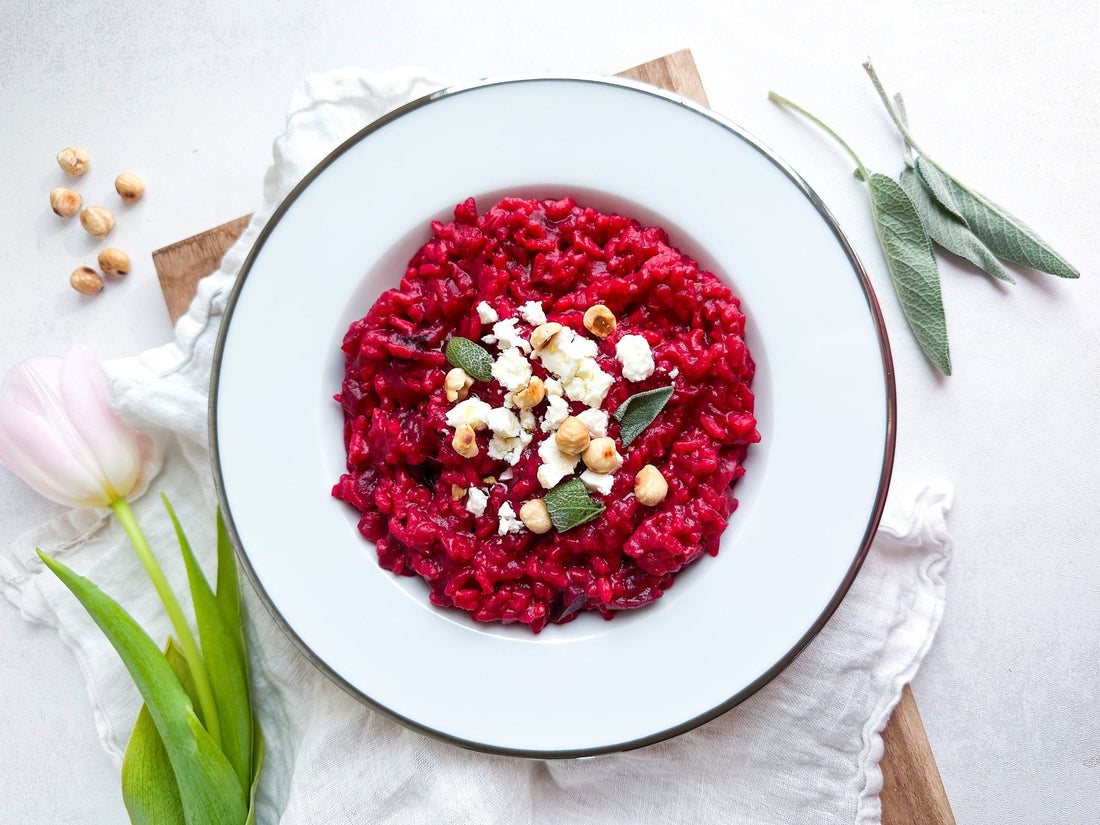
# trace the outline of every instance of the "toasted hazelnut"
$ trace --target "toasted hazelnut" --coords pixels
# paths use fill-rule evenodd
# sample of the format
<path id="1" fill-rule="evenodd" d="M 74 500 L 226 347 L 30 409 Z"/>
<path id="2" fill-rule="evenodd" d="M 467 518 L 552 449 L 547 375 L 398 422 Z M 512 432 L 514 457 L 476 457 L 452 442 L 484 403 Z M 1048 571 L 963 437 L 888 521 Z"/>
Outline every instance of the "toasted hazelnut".
<path id="1" fill-rule="evenodd" d="M 456 367 L 447 373 L 445 380 L 445 393 L 447 401 L 452 402 L 465 399 L 475 380 L 467 374 L 462 368 Z"/>
<path id="2" fill-rule="evenodd" d="M 113 275 L 125 275 L 129 273 L 131 266 L 131 262 L 127 253 L 120 249 L 111 247 L 103 250 L 98 254 L 98 262 L 101 270 L 104 274 Z"/>
<path id="3" fill-rule="evenodd" d="M 94 269 L 85 266 L 74 270 L 70 277 L 70 284 L 77 291 L 85 295 L 94 295 L 100 292 L 103 288 L 103 282 L 101 277 Z"/>
<path id="4" fill-rule="evenodd" d="M 562 422 L 555 435 L 555 440 L 558 448 L 563 454 L 573 456 L 584 453 L 590 444 L 590 434 L 588 428 L 581 420 L 574 416 L 569 416 Z"/>
<path id="5" fill-rule="evenodd" d="M 89 166 L 89 157 L 86 151 L 78 147 L 68 147 L 59 153 L 56 157 L 57 162 L 60 168 L 67 174 L 71 176 L 81 176 L 85 174 Z"/>
<path id="6" fill-rule="evenodd" d="M 548 532 L 552 525 L 548 510 L 543 500 L 539 499 L 534 499 L 524 503 L 521 507 L 519 513 L 520 519 L 531 533 L 542 534 Z"/>
<path id="7" fill-rule="evenodd" d="M 587 467 L 597 473 L 608 474 L 615 472 L 623 463 L 623 458 L 617 451 L 614 441 L 609 436 L 592 439 L 583 453 L 582 458 Z"/>
<path id="8" fill-rule="evenodd" d="M 452 499 L 457 502 L 467 495 L 467 488 L 458 485 L 452 484 L 451 491 Z"/>
<path id="9" fill-rule="evenodd" d="M 635 496 L 639 503 L 646 506 L 655 506 L 664 500 L 668 492 L 668 483 L 658 469 L 653 464 L 647 464 L 636 475 L 634 488 Z"/>
<path id="10" fill-rule="evenodd" d="M 97 236 L 103 236 L 109 233 L 114 225 L 114 217 L 110 210 L 101 206 L 84 207 L 80 212 L 80 221 L 83 228 L 91 234 Z"/>
<path id="11" fill-rule="evenodd" d="M 455 451 L 460 455 L 467 458 L 474 458 L 478 453 L 478 449 L 475 432 L 469 424 L 464 424 L 456 429 L 455 434 L 452 440 L 452 445 Z"/>
<path id="12" fill-rule="evenodd" d="M 533 349 L 537 351 L 544 348 L 553 336 L 562 331 L 563 328 L 561 324 L 554 322 L 550 322 L 538 326 L 533 331 L 530 338 L 530 342 Z"/>
<path id="13" fill-rule="evenodd" d="M 131 173 L 122 173 L 115 178 L 115 187 L 117 192 L 124 201 L 131 202 L 135 202 L 143 196 L 145 189 L 143 181 L 137 176 Z"/>
<path id="14" fill-rule="evenodd" d="M 524 409 L 531 409 L 538 405 L 545 397 L 546 391 L 544 382 L 536 376 L 532 378 L 525 386 L 517 390 L 513 393 L 512 398 L 517 407 Z"/>
<path id="15" fill-rule="evenodd" d="M 52 190 L 50 194 L 50 204 L 53 212 L 58 215 L 64 217 L 69 217 L 77 213 L 81 206 L 83 201 L 82 196 L 78 193 L 72 190 L 62 187 L 57 187 Z"/>
<path id="16" fill-rule="evenodd" d="M 583 322 L 586 329 L 599 338 L 605 338 L 616 330 L 617 324 L 615 317 L 607 307 L 600 303 L 589 308 L 583 316 Z"/>

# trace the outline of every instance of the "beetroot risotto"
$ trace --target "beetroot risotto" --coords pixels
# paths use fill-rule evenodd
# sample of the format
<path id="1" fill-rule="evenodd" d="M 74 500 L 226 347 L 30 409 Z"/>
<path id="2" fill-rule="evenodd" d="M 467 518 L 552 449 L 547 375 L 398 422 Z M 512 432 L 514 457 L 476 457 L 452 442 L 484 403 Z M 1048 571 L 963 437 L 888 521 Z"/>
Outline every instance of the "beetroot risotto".
<path id="1" fill-rule="evenodd" d="M 347 469 L 332 494 L 360 510 L 359 531 L 376 545 L 380 566 L 397 574 L 421 576 L 429 585 L 432 604 L 467 610 L 476 621 L 525 622 L 534 632 L 594 610 L 610 620 L 616 611 L 650 604 L 672 585 L 676 573 L 705 554 L 718 553 L 719 538 L 737 504 L 733 491 L 749 444 L 759 441 L 750 386 L 755 367 L 743 341 L 745 318 L 729 288 L 669 244 L 665 230 L 579 206 L 571 199 L 536 201 L 506 198 L 479 217 L 473 198 L 456 207 L 453 222 L 432 222 L 433 237 L 414 255 L 398 288 L 386 291 L 344 337 L 346 373 L 338 399 L 344 411 Z"/>

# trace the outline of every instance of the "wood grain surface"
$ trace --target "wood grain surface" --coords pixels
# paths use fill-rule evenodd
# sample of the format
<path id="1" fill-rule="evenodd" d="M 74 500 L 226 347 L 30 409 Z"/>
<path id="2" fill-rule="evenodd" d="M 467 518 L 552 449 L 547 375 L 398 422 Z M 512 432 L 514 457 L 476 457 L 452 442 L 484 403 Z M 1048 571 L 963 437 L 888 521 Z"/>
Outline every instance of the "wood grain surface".
<path id="1" fill-rule="evenodd" d="M 883 825 L 956 825 L 911 691 L 907 685 L 883 734 L 885 750 L 881 765 L 884 783 L 881 795 Z M 251 216 L 247 215 L 155 251 L 152 255 L 173 323 L 187 310 L 199 280 L 217 269 L 223 256 L 245 229 Z M 707 105 L 707 97 L 690 51 L 685 49 L 624 71 L 622 75 L 680 93 Z"/>

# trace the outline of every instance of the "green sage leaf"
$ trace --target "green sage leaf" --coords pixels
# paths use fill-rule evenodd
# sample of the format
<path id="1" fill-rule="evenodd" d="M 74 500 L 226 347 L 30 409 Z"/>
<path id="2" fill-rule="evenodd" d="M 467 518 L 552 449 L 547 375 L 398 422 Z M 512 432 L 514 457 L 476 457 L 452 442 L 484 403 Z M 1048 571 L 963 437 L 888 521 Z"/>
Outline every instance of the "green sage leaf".
<path id="1" fill-rule="evenodd" d="M 965 222 L 943 207 L 929 192 L 922 183 L 919 175 L 913 168 L 905 167 L 899 177 L 899 182 L 912 201 L 920 216 L 925 229 L 932 241 L 944 249 L 968 261 L 994 278 L 1011 283 L 1016 282 L 995 255 L 970 230 Z"/>
<path id="2" fill-rule="evenodd" d="M 560 533 L 593 520 L 605 511 L 605 505 L 592 499 L 584 483 L 577 477 L 559 484 L 547 492 L 543 499 L 549 513 L 553 525 Z"/>
<path id="3" fill-rule="evenodd" d="M 1078 278 L 1080 273 L 1022 221 L 988 199 L 967 187 L 925 156 L 918 156 L 917 169 L 921 177 L 941 205 L 959 216 L 982 242 L 1001 259 L 1019 264 L 1063 278 Z"/>
<path id="4" fill-rule="evenodd" d="M 78 599 L 118 653 L 142 696 L 164 744 L 177 783 L 187 825 L 241 825 L 247 814 L 243 791 L 234 769 L 197 717 L 190 699 L 165 656 L 151 638 L 124 609 L 91 582 L 38 550 L 39 557 Z"/>
<path id="5" fill-rule="evenodd" d="M 638 393 L 629 397 L 616 409 L 614 416 L 620 423 L 620 439 L 624 446 L 628 445 L 640 435 L 655 419 L 673 394 L 673 386 L 667 386 Z"/>
<path id="6" fill-rule="evenodd" d="M 881 173 L 873 173 L 868 179 L 875 227 L 905 316 L 923 352 L 930 362 L 945 375 L 951 375 L 951 364 L 939 275 L 931 244 L 916 208 L 898 182 Z"/>
<path id="7" fill-rule="evenodd" d="M 147 706 L 143 705 L 127 744 L 122 765 L 121 781 L 123 800 L 132 825 L 185 825 L 186 820 L 177 782 L 166 749 Z M 189 666 L 179 644 L 171 636 L 165 649 L 165 656 L 198 713 L 198 700 Z"/>
<path id="8" fill-rule="evenodd" d="M 462 368 L 465 372 L 476 380 L 488 382 L 492 379 L 492 372 L 493 360 L 488 351 L 475 342 L 460 336 L 453 336 L 448 343 L 445 354 L 447 361 L 453 365 Z"/>
<path id="9" fill-rule="evenodd" d="M 161 495 L 178 539 L 186 567 L 203 654 L 215 699 L 222 738 L 222 749 L 236 773 L 242 793 L 241 803 L 245 804 L 244 794 L 251 782 L 253 722 L 248 683 L 247 663 L 244 658 L 240 622 L 235 625 L 226 620 L 218 601 L 194 555 L 177 517 L 166 496 Z"/>

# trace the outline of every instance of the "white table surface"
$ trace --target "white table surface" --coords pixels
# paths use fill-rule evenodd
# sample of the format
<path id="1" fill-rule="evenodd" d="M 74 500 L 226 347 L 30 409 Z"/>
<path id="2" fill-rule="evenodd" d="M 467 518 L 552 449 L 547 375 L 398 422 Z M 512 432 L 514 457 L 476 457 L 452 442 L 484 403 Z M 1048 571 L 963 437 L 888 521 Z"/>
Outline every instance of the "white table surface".
<path id="1" fill-rule="evenodd" d="M 540 70 L 611 73 L 686 46 L 693 51 L 713 108 L 743 125 L 789 161 L 822 196 L 849 235 L 878 290 L 894 348 L 900 416 L 894 486 L 907 489 L 934 475 L 952 480 L 957 494 L 949 522 L 956 542 L 942 627 L 913 687 L 958 822 L 1094 823 L 1100 820 L 1100 555 L 1095 528 L 1100 492 L 1100 184 L 1096 146 L 1100 125 L 1100 7 L 1086 0 L 1004 2 L 638 2 L 541 4 L 428 0 L 395 3 L 219 2 L 110 3 L 2 0 L 0 7 L 0 370 L 26 357 L 86 342 L 104 359 L 132 354 L 170 339 L 171 329 L 149 254 L 155 249 L 253 209 L 292 88 L 308 73 L 352 64 L 378 69 L 419 64 L 458 79 Z M 874 169 L 897 174 L 901 148 L 859 65 L 870 54 L 889 88 L 904 91 L 914 131 L 941 163 L 1027 220 L 1083 272 L 1075 283 L 1025 272 L 1007 289 L 951 259 L 940 263 L 956 375 L 946 381 L 933 376 L 907 332 L 874 239 L 865 192 L 839 151 L 765 98 L 772 87 L 828 119 Z M 82 676 L 55 633 L 25 622 L 0 598 L 0 820 L 7 823 L 125 822 L 116 769 L 98 745 Z M 71 143 L 89 149 L 93 168 L 78 184 L 88 203 L 115 204 L 113 176 L 127 169 L 145 178 L 149 193 L 133 208 L 119 208 L 111 242 L 130 251 L 133 274 L 87 300 L 66 284 L 74 267 L 93 263 L 98 242 L 48 209 L 49 189 L 67 182 L 52 158 Z M 6 541 L 58 512 L 0 466 L 0 541 Z"/>

